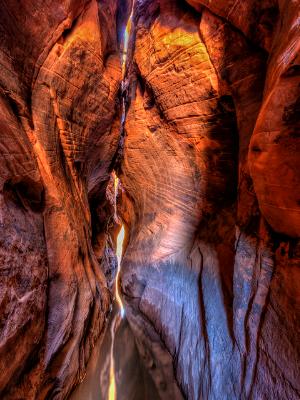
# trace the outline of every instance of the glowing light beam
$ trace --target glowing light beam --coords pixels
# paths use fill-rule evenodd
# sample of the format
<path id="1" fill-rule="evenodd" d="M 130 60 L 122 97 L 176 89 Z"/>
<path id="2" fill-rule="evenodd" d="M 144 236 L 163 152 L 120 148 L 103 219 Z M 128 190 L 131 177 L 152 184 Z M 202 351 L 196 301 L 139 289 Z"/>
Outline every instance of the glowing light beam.
<path id="1" fill-rule="evenodd" d="M 125 76 L 127 59 L 129 44 L 130 36 L 132 28 L 132 23 L 134 6 L 134 2 L 133 0 L 132 5 L 131 12 L 126 25 L 124 33 L 123 46 L 122 65 L 122 74 L 123 80 Z"/>
<path id="2" fill-rule="evenodd" d="M 119 277 L 121 264 L 122 258 L 123 248 L 125 236 L 125 229 L 123 224 L 117 237 L 116 256 L 117 254 L 118 265 L 116 279 L 116 300 L 120 308 L 121 318 L 123 318 L 125 314 L 125 311 L 123 303 L 120 295 L 119 288 Z"/>
<path id="3" fill-rule="evenodd" d="M 116 385 L 115 375 L 114 356 L 113 352 L 114 350 L 114 342 L 115 332 L 116 316 L 113 321 L 111 327 L 111 336 L 112 340 L 110 356 L 110 366 L 109 383 L 108 396 L 108 400 L 116 400 L 116 392 L 117 394 Z"/>

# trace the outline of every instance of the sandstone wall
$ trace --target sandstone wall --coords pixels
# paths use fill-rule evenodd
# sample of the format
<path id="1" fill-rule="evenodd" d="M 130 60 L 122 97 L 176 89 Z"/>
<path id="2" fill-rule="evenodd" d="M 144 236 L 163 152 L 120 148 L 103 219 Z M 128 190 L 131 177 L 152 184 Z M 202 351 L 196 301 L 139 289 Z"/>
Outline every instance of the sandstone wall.
<path id="1" fill-rule="evenodd" d="M 121 212 L 127 225 L 128 243 L 123 264 L 122 286 L 128 307 L 129 321 L 140 342 L 140 350 L 160 390 L 160 398 L 219 399 L 299 399 L 299 233 L 299 140 L 298 136 L 299 94 L 299 2 L 251 1 L 190 1 L 197 11 L 180 0 L 137 1 L 135 16 L 135 47 L 130 74 L 132 92 L 126 126 L 122 180 L 124 188 Z"/>
<path id="2" fill-rule="evenodd" d="M 188 0 L 136 0 L 126 80 L 122 86 L 127 106 L 124 145 L 120 137 L 120 38 L 132 3 L 113 0 L 11 1 L 1 3 L 0 26 L 0 122 L 0 397 L 7 399 L 64 399 L 83 378 L 94 343 L 104 329 L 110 305 L 115 263 L 112 242 L 108 232 L 114 211 L 109 198 L 114 198 L 110 173 L 113 167 L 118 168 L 122 184 L 117 208 L 126 226 L 126 251 L 123 260 L 121 282 L 129 324 L 145 368 L 149 371 L 161 399 L 269 399 L 292 400 L 300 398 L 299 375 L 300 358 L 299 215 L 299 0 Z"/>
<path id="3" fill-rule="evenodd" d="M 120 66 L 117 39 L 116 19 L 117 1 L 102 1 L 101 6 L 95 1 L 17 1 L 1 2 L 0 31 L 1 42 L 0 51 L 1 150 L 0 185 L 1 246 L 0 255 L 0 310 L 1 314 L 0 337 L 0 397 L 9 399 L 66 398 L 72 387 L 84 377 L 86 365 L 95 341 L 103 329 L 110 302 L 106 281 L 92 247 L 92 234 L 88 192 L 103 186 L 109 177 L 108 170 L 117 145 L 119 131 L 111 127 L 116 111 L 116 100 L 120 79 Z"/>

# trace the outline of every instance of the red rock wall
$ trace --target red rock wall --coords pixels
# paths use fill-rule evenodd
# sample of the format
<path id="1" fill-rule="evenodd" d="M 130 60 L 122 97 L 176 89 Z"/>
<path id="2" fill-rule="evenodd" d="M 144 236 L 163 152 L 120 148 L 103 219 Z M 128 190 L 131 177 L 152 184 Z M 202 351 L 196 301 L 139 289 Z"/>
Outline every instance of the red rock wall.
<path id="1" fill-rule="evenodd" d="M 115 1 L 103 1 L 100 5 L 93 1 L 13 1 L 1 3 L 0 27 L 1 31 L 0 84 L 1 142 L 0 211 L 1 218 L 0 305 L 1 320 L 0 331 L 0 398 L 23 399 L 65 398 L 75 384 L 82 380 L 92 347 L 103 329 L 110 302 L 106 282 L 92 247 L 92 234 L 88 192 L 103 186 L 108 177 L 108 168 L 117 146 L 118 130 L 111 128 L 116 111 L 116 100 L 120 79 L 120 66 L 117 41 L 116 19 L 117 5 Z"/>
<path id="2" fill-rule="evenodd" d="M 127 246 L 122 269 L 122 289 L 127 307 L 127 316 L 145 367 L 151 375 L 161 399 L 267 399 L 294 400 L 300 397 L 299 376 L 300 351 L 299 308 L 299 140 L 299 1 L 277 0 L 222 1 L 190 0 L 141 0 L 135 2 L 134 33 L 125 88 L 128 98 L 124 148 L 119 147 L 120 115 L 118 100 L 121 72 L 117 37 L 130 7 L 113 0 L 51 1 L 19 1 L 1 2 L 0 29 L 0 146 L 0 277 L 0 397 L 7 399 L 64 399 L 83 378 L 92 347 L 103 329 L 111 301 L 109 292 L 114 264 L 110 239 L 106 232 L 112 210 L 106 191 L 117 150 L 124 150 L 120 172 L 123 189 L 118 208 L 127 228 Z"/>
<path id="3" fill-rule="evenodd" d="M 197 11 L 180 1 L 158 0 L 137 2 L 135 16 L 136 34 L 134 55 L 130 74 L 132 93 L 127 117 L 122 180 L 124 189 L 120 209 L 127 225 L 128 243 L 123 263 L 122 287 L 127 303 L 129 321 L 140 342 L 140 350 L 160 391 L 161 398 L 218 399 L 298 399 L 300 391 L 298 380 L 299 362 L 299 236 L 300 232 L 298 195 L 299 165 L 297 128 L 299 95 L 299 24 L 296 20 L 299 10 L 299 2 L 249 1 L 190 1 Z"/>

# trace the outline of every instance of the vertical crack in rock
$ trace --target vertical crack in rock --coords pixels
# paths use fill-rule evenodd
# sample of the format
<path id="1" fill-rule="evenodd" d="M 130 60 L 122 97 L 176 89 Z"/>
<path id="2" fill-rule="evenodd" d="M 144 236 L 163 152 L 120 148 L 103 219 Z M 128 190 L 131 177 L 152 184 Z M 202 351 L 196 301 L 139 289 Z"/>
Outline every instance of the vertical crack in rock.
<path id="1" fill-rule="evenodd" d="M 75 386 L 83 380 L 93 347 L 107 324 L 114 282 L 120 307 L 108 330 L 107 358 L 101 366 L 97 397 L 114 400 L 119 395 L 131 400 L 133 392 L 139 399 L 210 400 L 263 399 L 296 400 L 300 398 L 299 369 L 300 358 L 299 301 L 300 230 L 299 101 L 299 0 L 100 0 L 54 0 L 37 2 L 3 1 L 0 17 L 0 334 L 0 397 L 6 400 L 66 399 Z M 113 243 L 121 221 L 126 230 L 126 252 L 121 256 L 119 239 L 124 239 L 124 229 L 120 230 L 117 242 L 117 266 Z M 133 375 L 126 366 L 134 364 L 140 373 Z M 126 319 L 122 317 L 123 301 L 126 309 Z"/>
<path id="2" fill-rule="evenodd" d="M 108 400 L 116 400 L 118 397 L 117 393 L 116 376 L 114 354 L 115 338 L 121 322 L 125 315 L 125 311 L 120 292 L 120 280 L 119 282 L 120 275 L 122 256 L 125 237 L 125 229 L 123 224 L 118 215 L 117 208 L 117 198 L 120 181 L 115 171 L 114 174 L 114 189 L 115 195 L 114 208 L 114 216 L 116 223 L 121 224 L 121 228 L 117 235 L 116 244 L 117 268 L 117 272 L 115 280 L 115 296 L 118 309 L 113 319 L 110 330 L 111 334 L 110 366 L 109 377 Z M 130 13 L 122 36 L 121 55 L 122 81 L 121 79 L 121 92 L 120 96 L 121 100 L 120 136 L 117 151 L 115 157 L 112 162 L 114 169 L 118 169 L 122 160 L 122 156 L 124 144 L 125 130 L 126 113 L 128 101 L 128 94 L 126 78 L 127 68 L 131 60 L 128 60 L 128 53 L 130 42 L 133 47 L 133 41 L 131 43 L 132 23 L 134 8 L 134 0 L 132 0 Z"/>
<path id="3" fill-rule="evenodd" d="M 136 0 L 129 0 L 122 2 L 123 6 L 119 5 L 122 15 L 123 11 L 126 17 L 124 22 L 123 15 L 120 17 L 120 21 L 121 27 L 119 28 L 122 32 L 120 42 L 120 54 L 122 77 L 119 96 L 120 100 L 120 127 L 119 140 L 117 150 L 111 164 L 111 169 L 118 171 L 121 166 L 123 156 L 125 135 L 126 135 L 125 127 L 127 111 L 130 103 L 130 97 L 131 81 L 129 72 L 132 67 L 135 39 L 134 16 Z M 126 8 L 124 12 L 123 8 L 126 3 Z"/>

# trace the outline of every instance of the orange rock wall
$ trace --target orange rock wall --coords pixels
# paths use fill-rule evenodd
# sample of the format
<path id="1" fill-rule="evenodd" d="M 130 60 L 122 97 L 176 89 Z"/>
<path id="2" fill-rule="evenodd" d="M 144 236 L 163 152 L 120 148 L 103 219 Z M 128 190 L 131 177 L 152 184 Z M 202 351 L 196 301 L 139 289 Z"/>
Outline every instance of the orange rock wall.
<path id="1" fill-rule="evenodd" d="M 117 39 L 116 19 L 117 1 L 103 1 L 101 5 L 93 1 L 29 1 L 2 3 L 0 21 L 1 36 L 0 77 L 1 150 L 0 199 L 1 230 L 0 271 L 0 310 L 1 314 L 0 337 L 0 397 L 10 399 L 27 399 L 66 398 L 74 385 L 83 379 L 87 362 L 94 344 L 103 328 L 110 303 L 110 298 L 105 279 L 92 247 L 92 233 L 88 194 L 96 186 L 102 187 L 109 178 L 108 170 L 118 143 L 118 130 L 111 127 L 116 111 L 116 100 L 121 75 Z"/>
<path id="2" fill-rule="evenodd" d="M 122 86 L 127 108 L 124 144 L 120 137 L 120 35 L 132 3 L 114 0 L 43 1 L 3 1 L 0 19 L 0 244 L 0 397 L 7 399 L 64 399 L 84 377 L 92 347 L 104 328 L 111 301 L 110 291 L 115 263 L 109 231 L 112 221 L 114 196 L 110 174 L 112 167 L 118 168 L 122 184 L 117 208 L 126 226 L 126 249 L 122 265 L 121 284 L 129 324 L 143 363 L 150 374 L 161 399 L 265 399 L 296 400 L 300 397 L 299 376 L 300 351 L 299 222 L 299 0 L 214 0 L 136 0 L 126 80 Z"/>
<path id="3" fill-rule="evenodd" d="M 130 105 L 127 116 L 122 175 L 123 191 L 120 210 L 127 225 L 128 243 L 123 263 L 122 286 L 127 304 L 129 321 L 140 343 L 140 350 L 158 388 L 161 398 L 218 399 L 253 398 L 298 399 L 300 389 L 297 379 L 299 360 L 299 236 L 300 232 L 298 194 L 299 167 L 297 127 L 298 122 L 299 78 L 297 62 L 300 41 L 298 24 L 299 2 L 251 1 L 191 1 L 191 7 L 180 1 L 158 0 L 137 2 L 135 12 L 135 38 L 133 59 L 128 78 L 131 83 Z"/>

